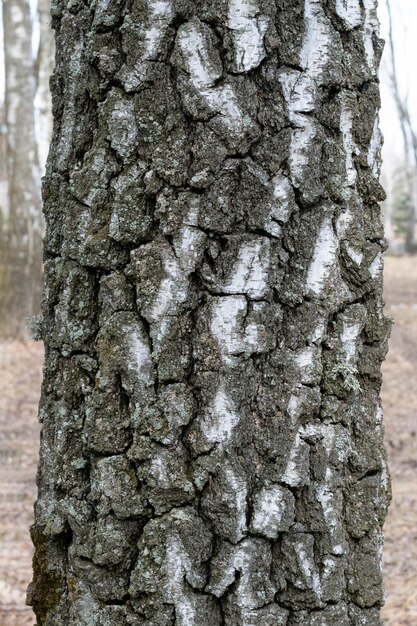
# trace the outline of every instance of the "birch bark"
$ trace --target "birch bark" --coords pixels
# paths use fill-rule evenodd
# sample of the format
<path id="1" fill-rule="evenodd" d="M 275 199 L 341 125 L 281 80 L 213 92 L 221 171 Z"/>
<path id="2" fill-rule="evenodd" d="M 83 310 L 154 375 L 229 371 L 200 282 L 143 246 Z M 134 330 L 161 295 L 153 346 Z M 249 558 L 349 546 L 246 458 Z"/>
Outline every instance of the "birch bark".
<path id="1" fill-rule="evenodd" d="M 175 626 L 377 626 L 383 598 L 381 565 L 382 527 L 389 499 L 389 482 L 383 445 L 379 366 L 386 352 L 389 324 L 382 311 L 382 253 L 385 247 L 378 203 L 384 196 L 378 181 L 380 156 L 378 65 L 381 51 L 374 1 L 274 0 L 217 1 L 149 0 L 126 5 L 116 0 L 97 0 L 88 7 L 82 2 L 55 2 L 53 10 L 58 55 L 54 89 L 55 127 L 44 193 L 47 223 L 44 322 L 46 361 L 40 416 L 43 423 L 36 522 L 32 530 L 36 550 L 30 598 L 40 626 L 120 625 Z"/>

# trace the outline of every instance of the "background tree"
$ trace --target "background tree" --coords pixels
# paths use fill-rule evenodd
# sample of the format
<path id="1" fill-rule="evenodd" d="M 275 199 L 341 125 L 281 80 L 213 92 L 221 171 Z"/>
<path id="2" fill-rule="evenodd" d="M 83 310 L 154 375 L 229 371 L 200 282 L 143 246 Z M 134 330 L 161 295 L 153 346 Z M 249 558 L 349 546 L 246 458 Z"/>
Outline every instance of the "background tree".
<path id="1" fill-rule="evenodd" d="M 5 240 L 2 246 L 2 258 L 0 278 L 0 335 L 21 337 L 26 335 L 26 318 L 40 311 L 42 226 L 38 158 L 35 131 L 34 102 L 35 92 L 35 81 L 32 48 L 32 28 L 29 2 L 25 0 L 3 0 L 4 53 L 5 59 L 5 112 L 7 135 L 7 170 L 8 208 Z"/>
<path id="2" fill-rule="evenodd" d="M 57 57 L 54 85 L 54 132 L 44 192 L 47 227 L 45 246 L 46 286 L 42 332 L 47 349 L 40 417 L 43 423 L 34 537 L 34 579 L 28 595 L 40 626 L 98 625 L 209 626 L 377 626 L 383 597 L 381 566 L 382 527 L 389 498 L 389 484 L 382 440 L 379 367 L 386 351 L 388 324 L 382 312 L 382 254 L 384 243 L 378 203 L 384 196 L 378 182 L 380 155 L 378 67 L 381 51 L 374 1 L 277 0 L 223 1 L 69 2 L 54 3 Z"/>
<path id="3" fill-rule="evenodd" d="M 402 232 L 405 239 L 405 250 L 409 253 L 416 253 L 415 235 L 416 215 L 416 191 L 415 191 L 417 167 L 417 135 L 414 131 L 410 109 L 407 99 L 402 96 L 397 75 L 397 69 L 393 31 L 392 13 L 390 1 L 386 0 L 389 20 L 389 47 L 391 67 L 389 74 L 394 101 L 397 109 L 403 141 L 404 149 L 404 171 L 407 190 L 403 195 L 402 200 L 402 211 L 406 210 L 407 216 L 406 230 Z"/>
<path id="4" fill-rule="evenodd" d="M 404 163 L 393 173 L 393 182 L 390 201 L 392 214 L 391 215 L 391 220 L 396 238 L 404 242 L 407 241 L 408 234 L 410 230 L 410 204 L 414 201 L 410 194 L 409 179 L 408 177 L 410 172 Z"/>
<path id="5" fill-rule="evenodd" d="M 37 78 L 37 90 L 36 99 L 38 115 L 38 147 L 39 161 L 42 173 L 44 175 L 46 161 L 48 154 L 52 130 L 52 106 L 49 82 L 53 71 L 55 54 L 53 33 L 51 29 L 50 0 L 38 0 L 38 5 L 39 27 L 40 32 L 38 54 L 36 62 Z"/>

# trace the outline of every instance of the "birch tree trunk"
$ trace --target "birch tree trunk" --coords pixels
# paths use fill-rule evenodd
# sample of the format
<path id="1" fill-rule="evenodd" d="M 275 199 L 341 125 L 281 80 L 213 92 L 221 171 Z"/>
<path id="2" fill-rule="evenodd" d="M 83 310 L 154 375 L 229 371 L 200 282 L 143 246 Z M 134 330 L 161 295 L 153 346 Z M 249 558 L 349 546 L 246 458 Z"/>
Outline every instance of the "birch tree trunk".
<path id="1" fill-rule="evenodd" d="M 393 27 L 391 5 L 389 0 L 386 0 L 386 4 L 389 22 L 389 34 L 388 38 L 390 54 L 391 68 L 389 73 L 393 97 L 397 111 L 403 140 L 404 154 L 405 184 L 408 201 L 407 211 L 408 217 L 406 229 L 405 244 L 405 251 L 410 254 L 416 253 L 415 238 L 416 214 L 415 203 L 416 201 L 415 180 L 417 168 L 417 141 L 414 133 L 407 101 L 401 96 L 396 67 L 396 59 L 393 34 Z M 410 161 L 410 154 L 412 146 L 414 149 L 414 167 Z"/>
<path id="2" fill-rule="evenodd" d="M 41 204 L 34 113 L 35 81 L 33 59 L 31 46 L 32 30 L 29 2 L 25 0 L 3 0 L 3 14 L 5 65 L 5 97 L 7 140 L 8 217 L 6 248 L 2 265 L 1 280 L 0 331 L 1 335 L 22 336 L 26 334 L 26 317 L 39 313 L 41 290 L 41 259 L 42 249 Z"/>
<path id="3" fill-rule="evenodd" d="M 379 367 L 386 352 L 389 324 L 382 311 L 382 260 L 384 242 L 378 202 L 385 197 L 378 182 L 381 138 L 378 128 L 379 91 L 377 73 L 381 51 L 375 1 L 273 0 L 186 1 L 148 0 L 129 4 L 103 0 L 90 3 L 58 2 L 53 9 L 58 57 L 54 86 L 55 128 L 44 191 L 46 218 L 46 284 L 43 327 L 46 361 L 40 416 L 43 425 L 36 508 L 34 578 L 28 595 L 40 626 L 120 625 L 177 626 L 379 626 L 383 597 L 381 565 L 382 533 L 390 491 L 383 442 Z"/>

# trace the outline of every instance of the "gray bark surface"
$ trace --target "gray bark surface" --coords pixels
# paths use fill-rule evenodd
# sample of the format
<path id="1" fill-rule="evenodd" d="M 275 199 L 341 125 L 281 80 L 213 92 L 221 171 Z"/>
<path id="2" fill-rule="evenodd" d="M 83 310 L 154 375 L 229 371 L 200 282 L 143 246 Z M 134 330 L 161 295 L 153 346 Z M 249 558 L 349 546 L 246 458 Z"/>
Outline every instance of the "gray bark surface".
<path id="1" fill-rule="evenodd" d="M 5 229 L 6 235 L 0 261 L 0 335 L 17 337 L 26 335 L 26 318 L 40 312 L 41 291 L 42 247 L 41 201 L 34 115 L 35 80 L 33 59 L 31 46 L 32 30 L 29 1 L 25 0 L 2 0 L 3 18 L 5 70 L 5 105 L 7 136 L 7 147 L 8 214 Z"/>
<path id="2" fill-rule="evenodd" d="M 53 89 L 55 126 L 44 191 L 47 231 L 45 243 L 46 284 L 42 330 L 47 354 L 39 419 L 43 422 L 35 523 L 32 533 L 36 550 L 29 598 L 40 626 L 378 626 L 383 598 L 381 565 L 382 533 L 390 492 L 383 442 L 380 364 L 386 353 L 389 323 L 383 314 L 381 253 L 385 249 L 378 202 L 384 197 L 378 181 L 380 157 L 378 68 L 382 46 L 378 38 L 375 2 L 307 0 L 168 0 L 84 2 L 73 0 L 52 3 L 57 55 Z"/>

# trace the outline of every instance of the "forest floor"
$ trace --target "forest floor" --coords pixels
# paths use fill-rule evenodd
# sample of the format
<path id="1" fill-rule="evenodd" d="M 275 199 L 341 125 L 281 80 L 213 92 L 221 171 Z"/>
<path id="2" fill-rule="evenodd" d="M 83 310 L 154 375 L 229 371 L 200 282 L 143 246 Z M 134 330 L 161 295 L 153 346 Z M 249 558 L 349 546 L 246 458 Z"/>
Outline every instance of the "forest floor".
<path id="1" fill-rule="evenodd" d="M 388 257 L 386 261 L 385 283 L 386 313 L 395 319 L 388 358 L 384 365 L 383 399 L 385 410 L 386 438 L 392 476 L 394 497 L 385 529 L 386 543 L 384 556 L 387 603 L 383 611 L 386 626 L 417 626 L 417 410 L 417 259 Z M 36 416 L 42 365 L 42 347 L 39 343 L 0 343 L 0 626 L 33 626 L 35 621 L 31 610 L 25 606 L 25 591 L 31 577 L 31 560 L 32 550 L 28 530 L 32 520 L 39 432 Z"/>

